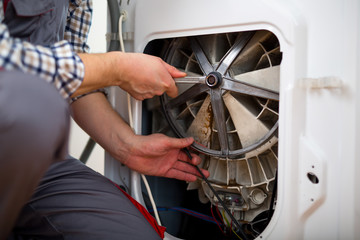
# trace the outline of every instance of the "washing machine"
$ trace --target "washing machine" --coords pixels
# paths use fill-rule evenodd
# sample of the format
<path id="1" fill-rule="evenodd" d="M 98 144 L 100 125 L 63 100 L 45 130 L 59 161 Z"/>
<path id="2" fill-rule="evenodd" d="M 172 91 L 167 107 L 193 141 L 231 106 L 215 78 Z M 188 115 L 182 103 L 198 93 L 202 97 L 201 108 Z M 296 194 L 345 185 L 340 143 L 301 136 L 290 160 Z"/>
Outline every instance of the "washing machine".
<path id="1" fill-rule="evenodd" d="M 190 183 L 164 178 L 144 176 L 130 170 L 107 154 L 105 158 L 105 175 L 124 187 L 131 195 L 157 217 L 167 229 L 166 239 L 360 239 L 360 191 L 357 184 L 360 180 L 359 120 L 360 114 L 360 2 L 356 0 L 301 0 L 183 0 L 179 1 L 169 0 L 109 0 L 109 49 L 144 53 L 157 56 L 188 74 L 186 79 L 174 79 L 179 89 L 179 96 L 173 99 L 165 95 L 141 102 L 130 98 L 119 88 L 109 88 L 109 99 L 114 107 L 133 127 L 137 134 L 161 133 L 174 137 L 193 136 L 195 141 L 190 150 L 198 153 L 203 160 L 201 166 L 211 172 L 207 182 L 203 179 Z"/>

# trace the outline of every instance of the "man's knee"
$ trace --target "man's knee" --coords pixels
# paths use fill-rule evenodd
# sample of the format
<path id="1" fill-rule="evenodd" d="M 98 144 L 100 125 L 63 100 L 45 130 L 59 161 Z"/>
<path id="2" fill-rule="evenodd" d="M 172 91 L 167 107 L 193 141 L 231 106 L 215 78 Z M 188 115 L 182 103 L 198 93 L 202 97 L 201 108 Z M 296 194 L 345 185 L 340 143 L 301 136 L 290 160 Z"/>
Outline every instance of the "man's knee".
<path id="1" fill-rule="evenodd" d="M 44 154 L 51 158 L 52 152 L 56 153 L 59 147 L 67 141 L 69 122 L 69 113 L 67 104 L 54 87 L 43 80 L 31 75 L 18 72 L 0 72 L 0 128 L 1 136 L 0 140 L 1 144 L 9 145 L 8 150 L 29 151 L 35 154 Z"/>
<path id="2" fill-rule="evenodd" d="M 54 87 L 44 81 L 33 76 L 18 72 L 0 72 L 0 173 L 2 180 L 0 183 L 0 197 L 1 201 L 0 208 L 2 215 L 0 219 L 0 238 L 2 239 L 10 230 L 21 208 L 33 193 L 41 178 L 52 162 L 59 160 L 65 155 L 68 134 L 69 122 L 69 117 L 67 104 L 61 97 Z"/>

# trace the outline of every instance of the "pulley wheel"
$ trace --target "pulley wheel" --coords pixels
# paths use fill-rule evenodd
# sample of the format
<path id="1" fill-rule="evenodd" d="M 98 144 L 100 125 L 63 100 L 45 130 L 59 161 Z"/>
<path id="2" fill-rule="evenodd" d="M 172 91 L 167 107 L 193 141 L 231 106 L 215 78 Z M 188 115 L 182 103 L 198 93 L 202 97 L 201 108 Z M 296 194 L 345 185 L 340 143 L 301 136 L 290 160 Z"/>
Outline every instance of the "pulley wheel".
<path id="1" fill-rule="evenodd" d="M 278 39 L 271 33 L 267 31 L 253 31 L 249 32 L 230 33 L 179 38 L 173 39 L 165 53 L 164 60 L 179 69 L 187 72 L 187 77 L 182 79 L 175 79 L 180 94 L 175 98 L 171 98 L 165 94 L 161 98 L 162 107 L 169 124 L 178 137 L 185 137 L 192 136 L 195 140 L 192 147 L 197 150 L 208 155 L 223 158 L 238 158 L 259 148 L 268 141 L 273 135 L 277 134 L 278 124 L 279 92 L 279 78 L 281 55 Z"/>

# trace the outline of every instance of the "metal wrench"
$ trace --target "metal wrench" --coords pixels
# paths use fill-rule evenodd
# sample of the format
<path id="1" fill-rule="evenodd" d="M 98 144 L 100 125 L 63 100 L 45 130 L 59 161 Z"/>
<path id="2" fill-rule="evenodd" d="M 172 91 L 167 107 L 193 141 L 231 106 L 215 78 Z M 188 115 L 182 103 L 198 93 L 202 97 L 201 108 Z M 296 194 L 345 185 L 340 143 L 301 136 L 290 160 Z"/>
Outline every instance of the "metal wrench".
<path id="1" fill-rule="evenodd" d="M 194 77 L 196 76 L 190 76 L 188 77 L 178 78 L 174 78 L 174 80 L 176 83 L 185 84 L 192 84 L 201 83 L 205 84 L 205 82 L 206 76 Z"/>

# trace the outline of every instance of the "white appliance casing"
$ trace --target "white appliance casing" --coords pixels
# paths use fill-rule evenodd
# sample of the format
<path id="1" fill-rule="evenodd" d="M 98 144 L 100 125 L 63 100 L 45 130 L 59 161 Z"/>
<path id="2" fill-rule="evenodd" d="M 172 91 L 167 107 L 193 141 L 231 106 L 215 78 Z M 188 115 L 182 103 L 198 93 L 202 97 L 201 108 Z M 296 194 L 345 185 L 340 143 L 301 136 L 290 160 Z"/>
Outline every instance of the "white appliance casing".
<path id="1" fill-rule="evenodd" d="M 237 0 L 184 0 L 180 1 L 168 0 L 131 0 L 121 2 L 121 10 L 126 12 L 127 18 L 123 25 L 125 45 L 127 51 L 143 52 L 150 40 L 196 35 L 266 29 L 274 33 L 279 40 L 283 56 L 280 75 L 280 103 L 278 165 L 278 192 L 277 207 L 270 223 L 258 239 L 360 239 L 360 189 L 357 185 L 360 181 L 360 129 L 359 119 L 360 113 L 360 2 L 356 0 L 311 1 L 307 0 L 257 0 L 253 1 Z M 121 166 L 108 155 L 105 156 L 105 175 L 113 179 L 125 178 L 121 173 Z M 126 120 L 127 114 L 123 91 L 111 89 L 110 99 L 115 107 Z M 135 171 L 129 174 L 133 197 L 143 203 L 140 188 L 140 177 Z M 141 104 L 133 99 L 132 104 L 136 132 L 141 133 Z M 311 182 L 308 177 L 308 173 L 315 174 L 320 181 L 316 184 Z"/>

